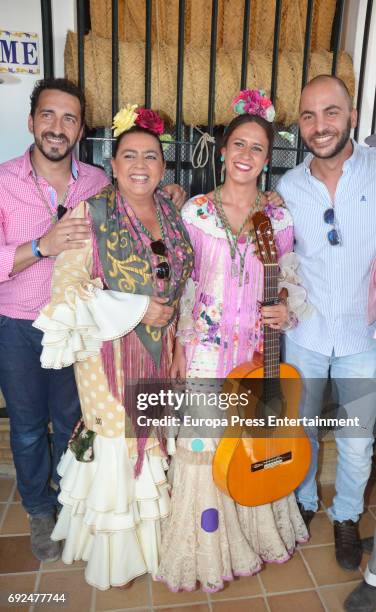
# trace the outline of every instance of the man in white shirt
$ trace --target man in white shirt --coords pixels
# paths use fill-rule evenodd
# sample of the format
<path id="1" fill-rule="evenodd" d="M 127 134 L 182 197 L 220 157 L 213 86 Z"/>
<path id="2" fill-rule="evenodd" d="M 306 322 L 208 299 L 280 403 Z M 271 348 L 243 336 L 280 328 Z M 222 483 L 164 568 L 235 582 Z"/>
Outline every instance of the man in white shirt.
<path id="1" fill-rule="evenodd" d="M 363 510 L 364 490 L 370 474 L 373 441 L 372 434 L 376 412 L 376 402 L 373 383 L 376 373 L 376 350 L 373 335 L 376 325 L 369 325 L 366 317 L 369 275 L 372 261 L 376 254 L 376 150 L 359 145 L 350 138 L 350 130 L 356 126 L 357 116 L 345 84 L 336 77 L 321 75 L 307 84 L 301 95 L 299 127 L 303 141 L 311 152 L 301 164 L 283 176 L 277 187 L 293 217 L 296 244 L 295 249 L 300 261 L 299 275 L 314 309 L 312 316 L 287 332 L 285 339 L 285 361 L 295 365 L 306 380 L 301 410 L 303 415 L 313 417 L 320 415 L 328 375 L 334 381 L 340 404 L 340 417 L 359 418 L 359 426 L 348 427 L 335 431 L 338 456 L 336 480 L 336 495 L 328 511 L 334 525 L 337 563 L 345 569 L 353 569 L 359 566 L 362 552 L 358 531 L 359 516 Z M 311 429 L 312 463 L 306 478 L 297 491 L 297 497 L 303 517 L 308 525 L 318 507 L 316 478 L 318 442 L 316 432 Z"/>

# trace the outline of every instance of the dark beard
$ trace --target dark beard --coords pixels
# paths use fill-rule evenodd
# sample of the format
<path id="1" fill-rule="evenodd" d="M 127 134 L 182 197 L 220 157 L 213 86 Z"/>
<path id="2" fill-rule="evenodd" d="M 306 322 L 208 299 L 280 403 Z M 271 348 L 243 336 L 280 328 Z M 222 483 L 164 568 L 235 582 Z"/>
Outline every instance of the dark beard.
<path id="1" fill-rule="evenodd" d="M 301 137 L 308 151 L 314 155 L 318 158 L 323 159 L 330 159 L 336 156 L 342 152 L 350 138 L 351 128 L 351 120 L 349 117 L 347 125 L 345 130 L 341 133 L 340 138 L 335 147 L 330 153 L 324 155 L 316 152 L 313 148 L 310 147 L 306 141 Z M 323 133 L 319 135 L 325 135 L 324 131 Z"/>
<path id="2" fill-rule="evenodd" d="M 39 150 L 44 156 L 47 160 L 54 162 L 59 162 L 69 156 L 73 150 L 76 144 L 77 140 L 70 146 L 64 135 L 65 142 L 68 144 L 66 151 L 62 153 L 52 147 L 50 151 L 47 151 L 44 149 L 43 138 L 36 138 L 35 133 L 34 135 L 35 144 Z M 51 133 L 47 133 L 42 136 L 50 136 L 61 137 L 56 135 Z"/>

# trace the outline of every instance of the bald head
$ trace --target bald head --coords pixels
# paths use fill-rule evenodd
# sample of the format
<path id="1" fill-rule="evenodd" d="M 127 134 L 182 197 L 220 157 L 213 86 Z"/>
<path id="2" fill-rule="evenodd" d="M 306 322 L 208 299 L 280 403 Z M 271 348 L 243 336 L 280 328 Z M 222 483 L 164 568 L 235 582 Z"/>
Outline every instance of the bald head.
<path id="1" fill-rule="evenodd" d="M 351 149 L 350 137 L 351 129 L 356 126 L 357 116 L 356 110 L 352 108 L 351 97 L 347 88 L 343 81 L 337 77 L 329 75 L 320 75 L 311 80 L 303 89 L 300 100 L 299 127 L 302 138 L 307 148 L 318 158 L 327 159 L 338 156 L 345 150 Z"/>
<path id="2" fill-rule="evenodd" d="M 318 89 L 325 88 L 323 89 L 332 88 L 339 94 L 341 94 L 346 101 L 350 111 L 352 109 L 353 103 L 352 98 L 348 89 L 344 81 L 336 76 L 323 74 L 315 77 L 308 82 L 305 86 L 302 91 L 301 97 L 300 108 L 303 97 L 308 93 L 309 94 L 314 91 Z"/>

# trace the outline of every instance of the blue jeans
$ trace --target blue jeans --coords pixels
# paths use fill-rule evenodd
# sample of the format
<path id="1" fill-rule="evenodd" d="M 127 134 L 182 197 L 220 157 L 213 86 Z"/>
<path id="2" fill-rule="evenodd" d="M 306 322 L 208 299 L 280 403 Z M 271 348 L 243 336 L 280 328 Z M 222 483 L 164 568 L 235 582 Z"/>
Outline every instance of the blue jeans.
<path id="1" fill-rule="evenodd" d="M 49 485 L 51 477 L 57 484 L 59 479 L 56 470 L 57 464 L 66 447 L 73 428 L 80 416 L 80 407 L 72 366 L 59 370 L 43 370 L 40 363 L 42 332 L 32 327 L 32 321 L 10 318 L 0 314 L 0 386 L 4 395 L 10 422 L 10 439 L 16 470 L 18 487 L 24 507 L 29 514 L 42 516 L 54 513 L 56 508 L 56 495 Z M 52 457 L 48 436 L 48 425 L 51 420 L 53 426 Z"/>
<path id="2" fill-rule="evenodd" d="M 329 373 L 336 387 L 339 403 L 343 407 L 338 415 L 329 415 L 340 418 L 350 418 L 359 417 L 360 426 L 334 430 L 338 455 L 335 487 L 336 491 L 332 507 L 327 510 L 333 520 L 342 521 L 350 519 L 356 522 L 363 510 L 364 492 L 371 470 L 373 446 L 373 431 L 376 415 L 376 384 L 374 380 L 376 373 L 376 349 L 362 353 L 340 357 L 333 356 L 329 357 L 305 348 L 284 337 L 284 361 L 293 365 L 298 369 L 305 380 L 300 411 L 301 416 L 314 417 L 321 414 L 324 393 Z M 312 449 L 312 462 L 307 476 L 296 492 L 298 500 L 306 510 L 317 510 L 318 502 L 316 478 L 318 449 L 317 431 L 313 428 L 308 433 L 310 437 Z"/>

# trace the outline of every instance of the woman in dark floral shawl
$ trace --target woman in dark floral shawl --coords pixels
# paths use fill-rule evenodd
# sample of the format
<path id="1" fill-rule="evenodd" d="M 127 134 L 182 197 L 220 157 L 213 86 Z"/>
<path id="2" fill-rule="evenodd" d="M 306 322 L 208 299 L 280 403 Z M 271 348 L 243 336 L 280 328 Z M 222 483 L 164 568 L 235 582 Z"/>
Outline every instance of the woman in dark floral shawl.
<path id="1" fill-rule="evenodd" d="M 62 509 L 52 535 L 55 540 L 66 540 L 62 556 L 65 564 L 80 559 L 87 560 L 86 579 L 88 583 L 100 589 L 124 585 L 145 572 L 157 573 L 160 542 L 160 520 L 169 513 L 169 494 L 165 474 L 166 450 L 162 439 L 148 427 L 137 426 L 138 413 L 131 381 L 167 378 L 171 359 L 178 302 L 193 265 L 192 249 L 181 219 L 174 206 L 158 188 L 164 173 L 165 165 L 160 137 L 164 123 L 154 111 L 129 106 L 120 111 L 114 119 L 116 142 L 112 164 L 117 187 L 110 186 L 74 209 L 73 217 L 88 217 L 92 224 L 92 238 L 83 249 L 66 251 L 57 258 L 54 272 L 51 303 L 44 308 L 35 325 L 44 332 L 42 362 L 43 367 L 58 368 L 74 364 L 83 417 L 59 466 Z"/>

